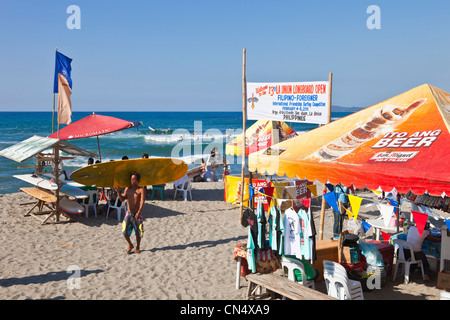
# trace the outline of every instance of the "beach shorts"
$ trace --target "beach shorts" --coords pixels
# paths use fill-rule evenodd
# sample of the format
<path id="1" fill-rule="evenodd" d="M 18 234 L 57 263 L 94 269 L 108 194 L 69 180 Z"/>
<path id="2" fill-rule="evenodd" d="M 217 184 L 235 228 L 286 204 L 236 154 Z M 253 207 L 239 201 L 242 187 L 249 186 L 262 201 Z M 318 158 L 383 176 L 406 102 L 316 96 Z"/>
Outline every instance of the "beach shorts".
<path id="1" fill-rule="evenodd" d="M 136 235 L 136 236 L 143 237 L 144 231 L 143 220 L 141 215 L 140 219 L 136 219 L 134 214 L 131 213 L 127 210 L 126 214 L 122 223 L 122 234 L 125 236 L 131 236 L 133 229 Z"/>

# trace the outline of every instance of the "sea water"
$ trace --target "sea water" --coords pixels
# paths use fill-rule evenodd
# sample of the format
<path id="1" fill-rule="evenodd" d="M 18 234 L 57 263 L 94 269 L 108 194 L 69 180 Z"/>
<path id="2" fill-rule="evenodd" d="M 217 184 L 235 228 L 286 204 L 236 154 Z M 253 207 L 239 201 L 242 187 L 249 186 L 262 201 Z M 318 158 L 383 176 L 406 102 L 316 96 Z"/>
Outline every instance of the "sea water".
<path id="1" fill-rule="evenodd" d="M 72 140 L 68 142 L 98 155 L 100 150 L 102 162 L 113 160 L 119 160 L 126 155 L 129 159 L 140 158 L 145 152 L 151 157 L 171 157 L 181 159 L 187 163 L 190 168 L 200 165 L 202 158 L 206 161 L 214 146 L 222 157 L 225 152 L 225 145 L 242 132 L 243 121 L 241 112 L 99 112 L 98 114 L 120 118 L 120 119 L 141 122 L 140 126 L 108 134 L 95 137 Z M 52 134 L 52 112 L 0 112 L 0 151 L 35 135 L 46 137 Z M 29 186 L 28 184 L 12 177 L 13 175 L 32 173 L 34 169 L 18 169 L 18 167 L 31 166 L 37 163 L 35 158 L 19 163 L 4 157 L 0 156 L 0 194 L 18 192 L 19 188 Z M 87 165 L 87 157 L 77 157 L 63 162 L 65 170 L 72 171 Z M 227 155 L 227 159 L 230 163 L 231 174 L 241 174 L 241 157 Z M 299 134 L 317 128 L 316 124 L 287 123 Z M 93 113 L 91 112 L 72 112 L 72 123 Z M 347 115 L 351 113 L 336 112 L 332 114 L 332 121 Z M 247 120 L 247 128 L 257 121 Z M 56 122 L 53 129 L 57 129 Z"/>

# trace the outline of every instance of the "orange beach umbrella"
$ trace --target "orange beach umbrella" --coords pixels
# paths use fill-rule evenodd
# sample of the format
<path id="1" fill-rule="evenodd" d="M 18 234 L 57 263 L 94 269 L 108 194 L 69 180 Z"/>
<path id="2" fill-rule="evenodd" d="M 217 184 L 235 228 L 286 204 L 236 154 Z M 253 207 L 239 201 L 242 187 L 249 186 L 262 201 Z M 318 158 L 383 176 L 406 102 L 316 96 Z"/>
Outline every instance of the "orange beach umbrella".
<path id="1" fill-rule="evenodd" d="M 260 120 L 256 122 L 245 131 L 246 137 L 246 155 L 261 150 L 265 149 L 273 145 L 291 138 L 297 136 L 297 133 L 283 121 Z M 243 134 L 241 134 L 226 145 L 226 154 L 231 155 L 236 155 L 238 156 L 242 154 Z"/>
<path id="2" fill-rule="evenodd" d="M 405 193 L 411 190 L 415 195 L 427 192 L 431 195 L 440 196 L 443 192 L 450 195 L 450 117 L 450 94 L 431 85 L 424 84 L 392 98 L 266 149 L 249 155 L 248 165 L 250 170 L 264 174 L 303 178 L 336 184 L 341 183 L 346 186 L 353 185 L 358 188 L 367 187 L 374 190 L 380 187 L 385 191 L 390 191 L 395 187 L 398 192 Z"/>

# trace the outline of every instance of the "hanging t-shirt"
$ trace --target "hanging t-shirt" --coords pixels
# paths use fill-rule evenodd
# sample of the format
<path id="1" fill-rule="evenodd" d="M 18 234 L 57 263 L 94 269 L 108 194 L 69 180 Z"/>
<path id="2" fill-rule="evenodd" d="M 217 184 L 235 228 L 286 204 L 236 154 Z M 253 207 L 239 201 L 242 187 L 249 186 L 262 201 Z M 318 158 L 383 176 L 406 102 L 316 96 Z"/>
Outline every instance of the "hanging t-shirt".
<path id="1" fill-rule="evenodd" d="M 255 249 L 255 244 L 253 240 L 252 232 L 250 227 L 248 233 L 247 246 L 247 256 L 246 258 L 248 266 L 248 269 L 254 273 L 256 272 L 256 268 Z"/>
<path id="2" fill-rule="evenodd" d="M 301 239 L 300 234 L 301 230 L 300 225 L 300 220 L 298 215 L 294 209 L 290 208 L 285 211 L 283 222 L 284 226 L 284 255 L 294 255 L 301 259 L 302 259 L 302 256 L 300 244 Z"/>
<path id="3" fill-rule="evenodd" d="M 283 234 L 284 227 L 282 222 L 280 210 L 276 207 L 272 205 L 269 217 L 269 225 L 270 229 L 269 238 L 269 242 L 272 249 L 275 253 L 281 256 L 283 244 L 281 243 L 284 241 Z"/>
<path id="4" fill-rule="evenodd" d="M 303 256 L 304 259 L 309 260 L 311 259 L 311 241 L 310 236 L 311 238 L 312 232 L 308 214 L 305 210 L 301 209 L 300 209 L 298 213 L 300 220 L 300 245 L 301 249 L 300 251 Z"/>
<path id="5" fill-rule="evenodd" d="M 278 250 L 278 246 L 277 229 L 279 229 L 279 218 L 277 221 L 277 211 L 278 211 L 275 206 L 272 206 L 270 210 L 269 219 L 269 244 L 273 251 L 277 251 Z"/>
<path id="6" fill-rule="evenodd" d="M 277 215 L 278 219 L 278 223 L 279 229 L 277 232 L 278 245 L 278 249 L 277 252 L 280 257 L 283 254 L 284 250 L 284 232 L 285 232 L 283 220 L 282 222 L 281 218 L 281 214 L 279 210 L 276 211 L 278 211 Z"/>
<path id="7" fill-rule="evenodd" d="M 267 220 L 265 216 L 264 208 L 262 202 L 263 201 L 259 201 L 257 207 L 257 212 L 258 232 L 257 244 L 260 249 L 265 250 L 266 246 L 266 228 Z"/>
<path id="8" fill-rule="evenodd" d="M 314 264 L 317 258 L 316 249 L 316 230 L 314 220 L 311 213 L 311 209 L 309 208 L 308 207 L 308 212 L 311 230 L 310 241 L 311 239 L 311 264 Z"/>
<path id="9" fill-rule="evenodd" d="M 244 227 L 249 227 L 250 230 L 253 238 L 253 242 L 257 244 L 258 234 L 258 220 L 256 214 L 255 214 L 253 209 L 249 208 L 247 208 L 243 213 L 241 225 Z"/>

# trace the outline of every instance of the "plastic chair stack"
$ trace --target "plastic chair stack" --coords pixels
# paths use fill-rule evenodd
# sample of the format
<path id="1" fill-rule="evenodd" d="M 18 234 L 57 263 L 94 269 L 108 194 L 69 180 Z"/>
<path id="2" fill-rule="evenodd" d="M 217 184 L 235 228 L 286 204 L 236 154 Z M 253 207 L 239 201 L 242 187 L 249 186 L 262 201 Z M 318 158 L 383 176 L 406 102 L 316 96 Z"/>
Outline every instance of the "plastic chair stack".
<path id="1" fill-rule="evenodd" d="M 336 262 L 327 260 L 323 260 L 324 270 L 324 277 L 327 289 L 327 294 L 340 300 L 364 300 L 363 292 L 361 283 L 358 281 L 349 279 L 346 270 L 343 266 Z"/>
<path id="2" fill-rule="evenodd" d="M 422 275 L 423 280 L 424 278 L 424 270 L 423 265 L 421 260 L 416 260 L 415 258 L 413 249 L 411 244 L 404 240 L 394 239 L 393 242 L 395 250 L 394 256 L 397 257 L 393 274 L 393 280 L 394 282 L 398 271 L 399 264 L 404 264 L 404 283 L 407 284 L 409 283 L 409 279 L 410 267 L 412 264 L 416 264 L 421 267 Z M 409 259 L 406 261 L 404 253 L 404 248 L 409 249 L 411 254 Z"/>
<path id="3" fill-rule="evenodd" d="M 440 255 L 441 253 L 439 271 L 441 271 L 446 270 L 446 271 L 450 270 L 450 237 L 447 225 L 444 224 L 441 229 L 442 233 L 441 242 L 441 250 Z"/>
<path id="4" fill-rule="evenodd" d="M 288 258 L 286 257 L 282 257 L 281 263 L 282 267 L 282 269 L 285 275 L 287 274 L 287 278 L 292 281 L 297 282 L 305 286 L 310 288 L 315 289 L 315 285 L 313 280 L 310 280 L 306 279 L 306 275 L 304 266 L 302 262 L 297 260 Z M 295 271 L 296 269 L 300 271 L 301 273 L 302 280 L 301 281 L 297 281 L 297 277 L 295 275 Z"/>

